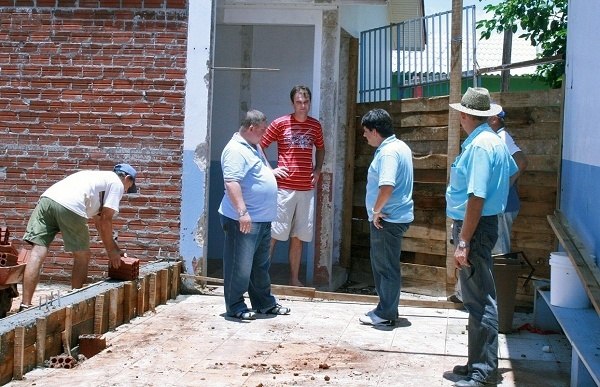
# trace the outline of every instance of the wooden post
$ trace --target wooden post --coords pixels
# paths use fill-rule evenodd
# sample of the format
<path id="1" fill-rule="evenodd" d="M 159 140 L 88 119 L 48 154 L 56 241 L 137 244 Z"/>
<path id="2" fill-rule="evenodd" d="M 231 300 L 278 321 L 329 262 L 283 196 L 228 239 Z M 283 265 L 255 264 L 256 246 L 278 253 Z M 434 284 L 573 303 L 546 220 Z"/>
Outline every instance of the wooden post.
<path id="1" fill-rule="evenodd" d="M 37 367 L 44 367 L 45 355 L 46 333 L 47 332 L 46 323 L 46 318 L 42 317 L 38 317 L 36 320 L 36 328 L 37 332 L 36 345 L 36 363 Z"/>
<path id="2" fill-rule="evenodd" d="M 462 16 L 463 0 L 452 0 L 452 7 L 451 48 L 450 90 L 449 103 L 456 103 L 461 101 L 462 79 Z M 448 127 L 447 173 L 447 181 L 449 181 L 451 166 L 459 152 L 460 146 L 460 124 L 458 112 L 453 109 L 449 108 Z M 446 283 L 447 293 L 451 293 L 456 280 L 455 275 L 454 246 L 446 242 Z M 450 235 L 452 221 L 447 218 L 446 225 L 447 235 Z"/>
<path id="3" fill-rule="evenodd" d="M 123 323 L 129 323 L 131 318 L 132 312 L 132 283 L 130 282 L 126 282 L 123 287 L 124 291 L 123 300 Z"/>
<path id="4" fill-rule="evenodd" d="M 97 296 L 96 297 L 95 305 L 94 326 L 94 333 L 97 334 L 102 334 L 103 324 L 103 320 L 104 300 L 105 296 L 102 294 Z"/>
<path id="5" fill-rule="evenodd" d="M 503 65 L 511 63 L 512 45 L 512 36 L 513 38 L 512 30 L 506 29 L 504 32 L 503 53 L 502 62 Z M 501 89 L 502 92 L 509 92 L 510 76 L 510 69 L 502 70 Z"/>
<path id="6" fill-rule="evenodd" d="M 14 339 L 14 352 L 13 375 L 13 379 L 18 380 L 23 380 L 24 362 L 24 350 L 25 330 L 25 326 L 19 326 L 15 328 Z"/>
<path id="7" fill-rule="evenodd" d="M 149 276 L 149 299 L 148 303 L 149 305 L 149 309 L 153 312 L 155 312 L 157 293 L 157 277 L 156 273 L 151 273 Z"/>
<path id="8" fill-rule="evenodd" d="M 356 133 L 359 129 L 359 119 L 356 115 L 357 86 L 358 68 L 358 39 L 349 38 L 349 55 L 348 76 L 347 103 L 348 108 L 346 116 L 346 136 L 345 173 L 343 187 L 343 197 L 341 245 L 340 260 L 340 265 L 346 268 L 350 268 L 352 263 L 351 255 L 352 245 L 352 224 L 354 173 L 355 165 Z"/>
<path id="9" fill-rule="evenodd" d="M 109 302 L 108 325 L 108 330 L 110 331 L 115 329 L 117 325 L 118 307 L 119 303 L 118 302 L 118 288 L 114 288 L 109 290 Z"/>

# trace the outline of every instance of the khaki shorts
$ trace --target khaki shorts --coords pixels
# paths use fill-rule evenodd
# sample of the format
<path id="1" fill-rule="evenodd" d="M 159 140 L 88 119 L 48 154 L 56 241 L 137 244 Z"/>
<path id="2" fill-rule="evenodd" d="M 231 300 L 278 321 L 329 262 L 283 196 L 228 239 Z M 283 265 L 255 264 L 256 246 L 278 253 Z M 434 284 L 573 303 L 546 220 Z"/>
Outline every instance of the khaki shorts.
<path id="1" fill-rule="evenodd" d="M 285 189 L 278 189 L 277 206 L 277 219 L 272 223 L 271 234 L 272 238 L 281 241 L 288 240 L 290 236 L 295 237 L 305 242 L 312 242 L 314 225 L 313 219 L 314 217 L 314 190 L 304 191 L 300 191 Z"/>
<path id="2" fill-rule="evenodd" d="M 25 233 L 24 240 L 32 244 L 48 247 L 54 239 L 57 233 L 61 231 L 63 239 L 65 251 L 70 252 L 89 250 L 90 244 L 89 230 L 86 218 L 82 217 L 50 199 L 45 197 L 41 197 L 30 218 Z"/>

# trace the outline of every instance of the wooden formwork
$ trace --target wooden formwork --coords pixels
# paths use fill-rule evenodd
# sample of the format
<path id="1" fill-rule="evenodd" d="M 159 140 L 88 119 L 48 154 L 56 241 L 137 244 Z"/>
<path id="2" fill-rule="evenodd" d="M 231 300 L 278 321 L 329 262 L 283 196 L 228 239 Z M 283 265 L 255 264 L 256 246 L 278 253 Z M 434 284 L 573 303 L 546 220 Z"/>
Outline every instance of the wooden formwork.
<path id="1" fill-rule="evenodd" d="M 181 262 L 153 262 L 140 267 L 140 277 L 133 281 L 118 281 L 108 280 L 94 284 L 54 300 L 51 305 L 41 305 L 2 319 L 0 326 L 0 384 L 4 384 L 13 379 L 21 379 L 24 373 L 44 365 L 44 361 L 63 352 L 63 337 L 70 349 L 78 346 L 78 336 L 89 334 L 102 334 L 115 328 L 148 311 L 153 311 L 155 307 L 177 297 L 180 287 Z"/>
<path id="2" fill-rule="evenodd" d="M 353 203 L 348 216 L 351 223 L 351 240 L 344 254 L 350 256 L 350 279 L 361 282 L 371 280 L 369 249 L 369 226 L 364 201 L 367 172 L 375 150 L 362 139 L 361 117 L 372 108 L 384 108 L 391 114 L 397 136 L 408 144 L 413 153 L 414 179 L 413 194 L 414 206 L 414 221 L 404 236 L 402 243 L 402 290 L 439 297 L 454 293 L 455 271 L 447 263 L 447 241 L 448 237 L 445 195 L 448 173 L 448 97 L 435 97 L 386 102 L 355 104 L 356 122 L 350 122 L 348 136 L 354 136 L 356 146 L 347 170 L 352 170 L 353 188 L 345 192 L 345 201 Z M 503 106 L 507 113 L 506 120 L 507 129 L 528 159 L 529 165 L 518 181 L 521 208 L 512 230 L 512 251 L 523 251 L 535 268 L 535 276 L 549 278 L 548 256 L 556 247 L 557 241 L 546 219 L 556 209 L 561 145 L 561 114 L 562 90 L 537 91 L 512 93 L 492 93 L 492 98 Z M 519 285 L 517 299 L 523 304 L 531 304 L 533 289 L 529 281 L 527 288 Z M 527 277 L 530 268 L 523 268 L 522 276 Z M 467 137 L 461 130 L 461 142 Z M 525 285 L 524 279 L 520 279 L 520 285 Z"/>

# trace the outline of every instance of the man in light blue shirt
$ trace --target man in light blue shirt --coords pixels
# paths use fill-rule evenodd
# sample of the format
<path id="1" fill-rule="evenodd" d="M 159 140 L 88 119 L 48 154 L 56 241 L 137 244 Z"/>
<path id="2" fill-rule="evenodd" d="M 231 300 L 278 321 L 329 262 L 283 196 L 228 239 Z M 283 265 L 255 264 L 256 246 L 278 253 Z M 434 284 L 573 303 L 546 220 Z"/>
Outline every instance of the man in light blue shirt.
<path id="1" fill-rule="evenodd" d="M 460 154 L 452 165 L 449 185 L 446 192 L 447 216 L 453 220 L 452 239 L 456 247 L 454 254 L 456 266 L 459 270 L 459 278 L 463 303 L 469 313 L 468 332 L 468 364 L 455 366 L 452 373 L 468 377 L 454 384 L 459 387 L 480 386 L 496 382 L 498 365 L 498 316 L 495 286 L 492 272 L 493 268 L 492 249 L 498 237 L 498 226 L 497 215 L 504 211 L 510 183 L 510 177 L 516 173 L 518 169 L 506 146 L 497 134 L 487 125 L 487 118 L 498 114 L 502 110 L 500 106 L 491 104 L 488 90 L 483 88 L 469 88 L 460 103 L 450 104 L 451 108 L 459 111 L 461 126 L 468 136 L 462 145 Z"/>
<path id="2" fill-rule="evenodd" d="M 396 138 L 390 115 L 384 109 L 375 109 L 370 111 L 362 118 L 363 134 L 369 144 L 377 149 L 368 171 L 365 203 L 370 223 L 370 257 L 375 286 L 379 299 L 377 307 L 359 318 L 361 323 L 377 326 L 393 326 L 398 316 L 398 308 L 401 289 L 400 257 L 402 237 L 413 220 L 413 176 L 412 153 L 409 147 L 402 141 Z"/>
<path id="3" fill-rule="evenodd" d="M 235 133 L 222 152 L 221 159 L 225 188 L 225 193 L 219 208 L 221 223 L 225 236 L 223 259 L 224 292 L 227 315 L 244 320 L 255 320 L 255 310 L 261 313 L 280 315 L 289 314 L 290 309 L 279 304 L 271 292 L 269 248 L 271 236 L 271 222 L 276 218 L 277 204 L 277 184 L 274 176 L 261 149 L 257 146 L 265 132 L 267 127 L 266 118 L 262 112 L 252 110 L 247 112 L 238 133 Z M 249 309 L 243 299 L 247 291 L 254 311 Z"/>

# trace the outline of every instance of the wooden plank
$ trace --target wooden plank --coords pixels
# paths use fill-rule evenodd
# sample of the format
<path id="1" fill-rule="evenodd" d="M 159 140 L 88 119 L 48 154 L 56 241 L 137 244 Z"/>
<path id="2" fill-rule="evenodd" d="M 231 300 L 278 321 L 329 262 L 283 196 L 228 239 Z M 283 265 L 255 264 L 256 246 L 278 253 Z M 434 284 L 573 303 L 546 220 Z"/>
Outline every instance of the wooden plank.
<path id="1" fill-rule="evenodd" d="M 331 301 L 346 302 L 354 302 L 376 304 L 379 302 L 379 297 L 371 295 L 354 294 L 330 292 L 315 291 L 315 298 Z M 400 302 L 400 306 L 449 309 L 462 309 L 464 306 L 443 300 L 436 301 L 424 300 L 417 300 L 409 298 L 403 298 L 401 295 Z"/>
<path id="2" fill-rule="evenodd" d="M 157 274 L 155 273 L 151 273 L 148 277 L 149 298 L 148 305 L 149 309 L 153 312 L 155 312 L 155 308 L 157 304 Z"/>
<path id="3" fill-rule="evenodd" d="M 160 304 L 166 304 L 168 299 L 169 299 L 169 271 L 168 269 L 164 269 L 159 272 L 161 281 L 160 292 Z"/>
<path id="4" fill-rule="evenodd" d="M 73 315 L 73 309 L 72 305 L 68 305 L 65 309 L 65 319 L 64 326 L 65 324 L 63 344 L 66 345 L 67 353 L 70 357 L 70 350 L 72 343 L 72 337 Z"/>
<path id="5" fill-rule="evenodd" d="M 422 156 L 417 156 L 413 155 L 413 166 L 415 170 L 424 169 L 440 169 L 446 172 L 447 154 L 427 154 Z"/>
<path id="6" fill-rule="evenodd" d="M 224 284 L 224 280 L 220 278 L 203 276 L 198 275 L 182 274 L 181 275 L 182 278 L 188 278 L 195 279 L 199 281 L 204 281 L 208 283 L 223 284 Z"/>
<path id="7" fill-rule="evenodd" d="M 426 225 L 422 224 L 411 224 L 404 236 L 406 237 L 419 239 L 426 239 L 442 241 L 446 240 L 446 233 L 445 229 L 440 228 Z"/>
<path id="8" fill-rule="evenodd" d="M 446 255 L 446 244 L 444 240 L 421 239 L 405 237 L 402 241 L 402 250 L 406 251 L 424 253 L 436 255 Z"/>
<path id="9" fill-rule="evenodd" d="M 94 323 L 94 334 L 102 334 L 103 332 L 104 305 L 105 298 L 104 294 L 100 294 L 96 296 L 95 306 Z"/>
<path id="10" fill-rule="evenodd" d="M 172 279 L 170 289 L 170 299 L 176 299 L 177 296 L 179 292 L 178 291 L 178 285 L 180 276 L 180 272 L 179 269 L 180 265 L 179 264 L 172 266 Z"/>
<path id="11" fill-rule="evenodd" d="M 351 264 L 351 259 L 352 237 L 351 239 L 353 191 L 352 187 L 354 179 L 354 164 L 357 132 L 359 119 L 356 109 L 356 103 L 349 103 L 346 118 L 346 144 L 344 165 L 344 177 L 342 199 L 342 226 L 340 252 L 340 266 L 348 268 Z M 348 50 L 349 57 L 348 68 L 347 101 L 356 101 L 357 80 L 358 74 L 357 68 L 358 64 L 358 39 L 350 38 Z"/>
<path id="12" fill-rule="evenodd" d="M 133 286 L 131 281 L 124 283 L 123 288 L 123 323 L 129 323 L 132 317 L 132 304 L 133 306 L 132 297 L 132 290 Z"/>
<path id="13" fill-rule="evenodd" d="M 46 343 L 46 318 L 42 317 L 38 317 L 36 320 L 36 367 L 43 367 L 45 359 L 46 359 L 45 355 Z"/>
<path id="14" fill-rule="evenodd" d="M 114 288 L 109 290 L 109 300 L 108 323 L 108 330 L 111 331 L 115 329 L 117 325 L 118 305 L 119 307 L 118 298 L 118 288 Z"/>
<path id="15" fill-rule="evenodd" d="M 142 277 L 138 279 L 137 298 L 137 312 L 136 316 L 141 316 L 145 313 L 146 309 L 145 297 L 146 287 L 146 277 Z"/>
<path id="16" fill-rule="evenodd" d="M 537 155 L 527 154 L 528 165 L 527 166 L 527 170 L 532 171 L 557 172 L 560 160 L 554 154 L 542 155 Z"/>
<path id="17" fill-rule="evenodd" d="M 441 142 L 445 143 L 447 139 L 447 122 L 443 121 L 439 126 L 421 126 L 409 127 L 411 126 L 402 127 L 399 131 L 401 134 L 397 136 L 407 143 L 412 150 L 414 149 L 411 145 L 424 142 L 430 143 L 431 142 Z M 420 152 L 415 153 L 413 150 L 413 156 L 418 157 L 437 153 L 435 152 L 425 152 L 425 155 Z M 445 156 L 445 152 L 442 152 L 441 155 Z"/>
<path id="18" fill-rule="evenodd" d="M 523 184 L 519 186 L 519 196 L 521 201 L 532 202 L 554 202 L 556 199 L 557 189 L 553 187 L 552 188 L 542 189 L 536 186 Z M 546 222 L 546 226 L 548 226 L 547 221 Z"/>
<path id="19" fill-rule="evenodd" d="M 15 328 L 14 343 L 14 352 L 13 375 L 13 379 L 18 380 L 22 380 L 24 372 L 24 360 L 25 330 L 25 326 L 19 326 Z"/>
<path id="20" fill-rule="evenodd" d="M 271 289 L 273 294 L 281 296 L 293 296 L 300 297 L 315 298 L 315 288 L 309 287 L 297 287 L 293 286 L 281 285 L 272 284 Z"/>
<path id="21" fill-rule="evenodd" d="M 595 309 L 600 316 L 600 270 L 590 256 L 587 250 L 569 225 L 567 220 L 561 212 L 557 211 L 555 215 L 549 215 L 548 220 L 552 228 L 573 264 Z"/>
<path id="22" fill-rule="evenodd" d="M 410 277 L 426 281 L 444 283 L 446 274 L 446 267 L 440 267 L 430 266 L 415 264 L 405 263 L 401 263 L 401 267 L 402 277 Z"/>

